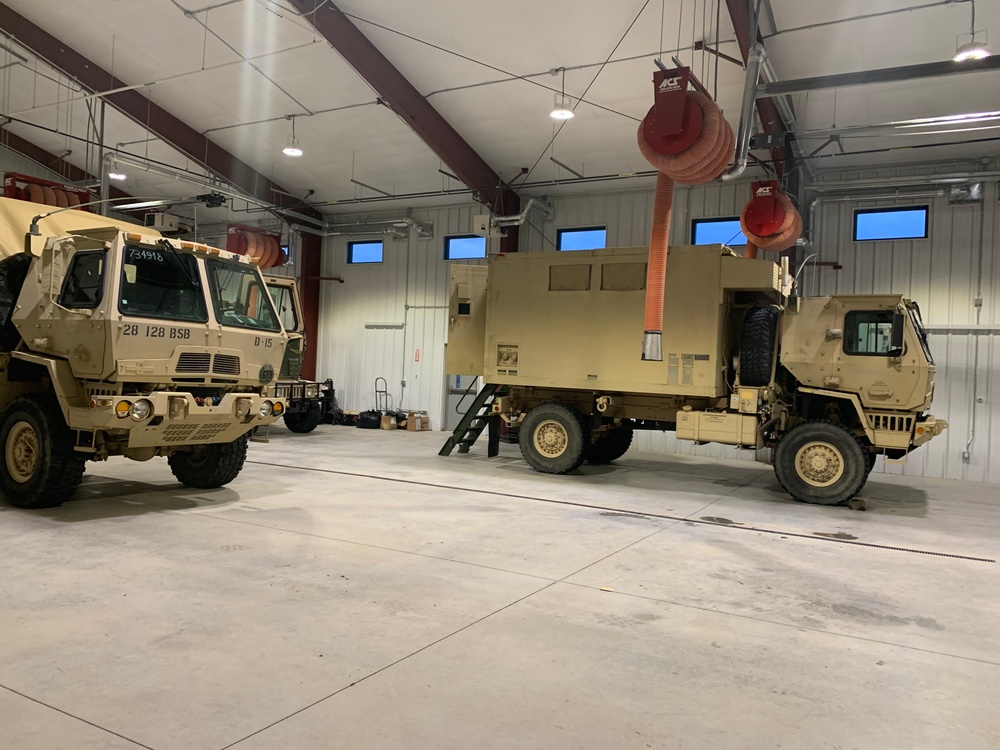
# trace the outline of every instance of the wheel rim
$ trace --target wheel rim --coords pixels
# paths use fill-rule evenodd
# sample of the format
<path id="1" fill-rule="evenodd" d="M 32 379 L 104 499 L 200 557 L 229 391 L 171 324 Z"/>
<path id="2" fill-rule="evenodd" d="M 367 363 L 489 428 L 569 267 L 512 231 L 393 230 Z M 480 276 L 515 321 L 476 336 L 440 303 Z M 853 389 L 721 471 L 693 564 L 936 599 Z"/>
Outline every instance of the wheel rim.
<path id="1" fill-rule="evenodd" d="M 18 483 L 25 483 L 33 477 L 37 468 L 39 460 L 39 444 L 37 435 L 33 427 L 28 422 L 20 421 L 15 424 L 8 435 L 5 448 L 6 466 L 11 477 Z"/>
<path id="2" fill-rule="evenodd" d="M 845 467 L 845 460 L 840 451 L 830 443 L 819 441 L 814 441 L 806 444 L 799 449 L 795 457 L 795 467 L 800 478 L 808 484 L 814 487 L 825 488 L 835 485 L 843 476 Z"/>
<path id="3" fill-rule="evenodd" d="M 569 442 L 569 436 L 564 426 L 558 421 L 550 419 L 544 421 L 537 426 L 534 432 L 533 439 L 534 447 L 544 458 L 551 459 L 558 458 L 566 452 Z"/>

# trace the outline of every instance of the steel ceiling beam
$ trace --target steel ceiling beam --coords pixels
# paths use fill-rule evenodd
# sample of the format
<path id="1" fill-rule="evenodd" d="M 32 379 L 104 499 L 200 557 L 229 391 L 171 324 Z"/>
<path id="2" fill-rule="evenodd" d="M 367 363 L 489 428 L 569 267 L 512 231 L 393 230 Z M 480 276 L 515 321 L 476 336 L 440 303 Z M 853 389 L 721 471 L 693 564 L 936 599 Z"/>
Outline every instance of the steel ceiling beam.
<path id="1" fill-rule="evenodd" d="M 120 89 L 114 93 L 104 93 L 101 97 L 117 110 L 164 141 L 168 145 L 246 193 L 279 208 L 297 206 L 300 202 L 284 193 L 282 188 L 247 164 L 152 101 L 137 90 L 129 88 L 130 84 L 116 77 L 16 12 L 0 1 L 0 29 L 65 75 L 79 83 L 85 90 L 96 93 Z M 302 212 L 322 221 L 322 215 L 313 209 L 297 208 Z"/>
<path id="2" fill-rule="evenodd" d="M 732 22 L 742 58 L 746 65 L 752 44 L 750 33 L 750 4 L 754 0 L 726 0 L 727 8 Z M 789 132 L 789 128 L 784 121 L 773 99 L 758 97 L 756 103 L 757 112 L 764 132 Z M 790 145 L 786 144 L 783 148 L 771 149 L 773 164 L 779 178 L 794 165 L 794 156 Z M 758 29 L 755 35 L 755 41 L 764 43 Z"/>
<path id="3" fill-rule="evenodd" d="M 0 144 L 35 162 L 44 168 L 57 173 L 69 182 L 82 184 L 86 183 L 99 182 L 99 178 L 40 147 L 5 128 L 0 127 Z M 112 185 L 109 197 L 114 198 L 131 198 L 132 196 Z"/>
<path id="4" fill-rule="evenodd" d="M 502 217 L 520 213 L 520 201 L 517 195 L 455 129 L 334 3 L 323 0 L 289 0 L 290 4 L 308 21 L 378 94 L 387 106 L 399 116 L 473 193 L 476 199 L 490 208 L 493 213 Z M 509 252 L 517 249 L 516 227 L 510 229 L 502 244 L 502 250 Z"/>
<path id="5" fill-rule="evenodd" d="M 758 97 L 766 97 L 809 92 L 823 89 L 934 78 L 979 72 L 1000 70 L 1000 56 L 994 56 L 979 60 L 969 60 L 961 62 L 945 61 L 807 78 L 762 84 L 758 90 Z"/>

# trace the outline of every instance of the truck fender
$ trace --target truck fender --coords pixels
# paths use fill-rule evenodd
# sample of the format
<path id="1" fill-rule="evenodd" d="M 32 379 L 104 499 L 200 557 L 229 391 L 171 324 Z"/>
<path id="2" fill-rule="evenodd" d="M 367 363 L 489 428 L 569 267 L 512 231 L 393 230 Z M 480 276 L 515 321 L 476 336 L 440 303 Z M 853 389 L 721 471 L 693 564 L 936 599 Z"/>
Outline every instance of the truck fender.
<path id="1" fill-rule="evenodd" d="M 824 389 L 808 387 L 799 387 L 797 392 L 822 396 L 832 398 L 841 401 L 845 401 L 852 404 L 857 415 L 860 423 L 870 443 L 875 444 L 875 438 L 874 431 L 871 427 L 868 420 L 865 415 L 860 400 L 856 394 Z"/>
<path id="2" fill-rule="evenodd" d="M 86 393 L 81 387 L 79 380 L 74 375 L 68 361 L 25 352 L 12 352 L 12 358 L 24 361 L 44 368 L 48 375 L 52 385 L 52 390 L 57 400 L 61 411 L 67 424 L 69 423 L 69 407 L 82 407 L 86 405 Z"/>

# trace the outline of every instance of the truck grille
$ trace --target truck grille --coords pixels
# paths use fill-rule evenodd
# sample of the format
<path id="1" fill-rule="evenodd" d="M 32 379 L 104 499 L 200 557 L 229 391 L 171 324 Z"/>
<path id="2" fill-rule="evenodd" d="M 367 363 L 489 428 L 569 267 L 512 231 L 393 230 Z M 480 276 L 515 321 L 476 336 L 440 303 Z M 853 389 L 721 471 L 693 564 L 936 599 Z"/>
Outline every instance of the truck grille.
<path id="1" fill-rule="evenodd" d="M 176 372 L 181 373 L 208 373 L 210 369 L 211 355 L 206 352 L 184 352 L 179 355 L 176 367 Z"/>
<path id="2" fill-rule="evenodd" d="M 213 373 L 218 374 L 239 376 L 241 373 L 241 365 L 239 356 L 216 354 L 214 360 Z"/>
<path id="3" fill-rule="evenodd" d="M 893 414 L 871 414 L 870 419 L 871 425 L 873 430 L 888 431 L 908 433 L 912 431 L 913 417 Z"/>

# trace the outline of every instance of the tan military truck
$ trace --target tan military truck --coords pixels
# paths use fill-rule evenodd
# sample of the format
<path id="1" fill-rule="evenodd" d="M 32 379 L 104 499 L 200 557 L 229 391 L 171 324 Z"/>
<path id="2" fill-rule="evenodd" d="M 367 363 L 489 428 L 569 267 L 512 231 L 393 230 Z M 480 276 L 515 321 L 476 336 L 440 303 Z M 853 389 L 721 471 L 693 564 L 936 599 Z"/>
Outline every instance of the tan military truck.
<path id="1" fill-rule="evenodd" d="M 917 304 L 896 295 L 793 297 L 791 277 L 774 261 L 745 258 L 717 245 L 670 248 L 664 302 L 663 361 L 641 360 L 647 248 L 525 253 L 491 257 L 487 266 L 455 266 L 452 270 L 447 357 L 449 374 L 481 374 L 487 387 L 452 441 L 459 446 L 476 437 L 491 413 L 518 430 L 522 456 L 538 472 L 567 473 L 588 461 L 603 464 L 624 455 L 636 429 L 668 430 L 697 444 L 715 442 L 747 449 L 774 448 L 773 463 L 780 484 L 796 499 L 819 504 L 844 503 L 861 490 L 878 454 L 897 460 L 943 431 L 946 423 L 927 414 L 934 388 L 934 367 Z"/>
<path id="2" fill-rule="evenodd" d="M 289 277 L 265 276 L 267 286 L 289 338 L 281 368 L 271 392 L 285 401 L 284 424 L 290 431 L 301 434 L 310 433 L 321 424 L 333 424 L 335 417 L 335 394 L 332 381 L 318 382 L 301 378 L 300 373 L 307 343 L 301 303 L 295 280 Z"/>
<path id="3" fill-rule="evenodd" d="M 0 391 L 0 496 L 12 505 L 29 508 L 54 507 L 71 498 L 82 480 L 85 462 L 122 455 L 140 462 L 164 455 L 179 482 L 197 488 L 216 488 L 233 480 L 243 467 L 250 431 L 273 422 L 285 411 L 282 401 L 262 396 L 281 363 L 287 339 L 258 269 L 244 258 L 204 245 L 167 239 L 148 229 L 78 210 L 62 210 L 14 199 L 0 198 Z"/>

